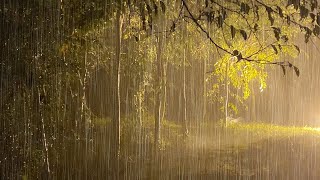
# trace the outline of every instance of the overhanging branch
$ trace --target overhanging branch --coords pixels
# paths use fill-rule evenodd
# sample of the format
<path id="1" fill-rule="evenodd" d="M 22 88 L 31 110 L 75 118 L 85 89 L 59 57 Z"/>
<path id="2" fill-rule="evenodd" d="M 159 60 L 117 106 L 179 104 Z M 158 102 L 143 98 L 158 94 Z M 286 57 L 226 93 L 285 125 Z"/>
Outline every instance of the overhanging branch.
<path id="1" fill-rule="evenodd" d="M 229 51 L 221 46 L 216 42 L 213 39 L 210 35 L 208 31 L 205 30 L 192 13 L 187 3 L 186 4 L 186 0 L 182 0 L 182 4 L 185 9 L 189 15 L 191 20 L 192 20 L 197 27 L 203 32 L 210 41 L 216 48 L 221 50 L 233 56 L 235 56 L 235 54 L 234 53 Z M 261 64 L 269 64 L 274 65 L 287 66 L 291 67 L 293 66 L 290 62 L 286 61 L 272 62 L 264 60 L 252 59 L 250 58 L 253 56 L 264 50 L 270 46 L 272 45 L 269 45 L 261 49 L 253 54 L 246 57 L 242 57 L 237 61 L 243 60 L 249 62 L 251 62 Z"/>

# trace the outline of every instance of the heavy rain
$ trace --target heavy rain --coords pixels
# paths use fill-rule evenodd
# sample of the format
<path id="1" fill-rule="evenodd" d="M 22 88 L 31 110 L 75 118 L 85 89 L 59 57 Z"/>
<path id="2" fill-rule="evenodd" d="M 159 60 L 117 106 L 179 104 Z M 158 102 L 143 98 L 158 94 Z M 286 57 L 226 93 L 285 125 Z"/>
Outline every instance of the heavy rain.
<path id="1" fill-rule="evenodd" d="M 78 180 L 170 180 L 243 180 L 320 180 L 320 58 L 320 6 L 317 0 L 80 0 L 1 0 L 0 5 L 0 180 L 32 180 L 36 179 L 51 180 L 73 179 Z"/>

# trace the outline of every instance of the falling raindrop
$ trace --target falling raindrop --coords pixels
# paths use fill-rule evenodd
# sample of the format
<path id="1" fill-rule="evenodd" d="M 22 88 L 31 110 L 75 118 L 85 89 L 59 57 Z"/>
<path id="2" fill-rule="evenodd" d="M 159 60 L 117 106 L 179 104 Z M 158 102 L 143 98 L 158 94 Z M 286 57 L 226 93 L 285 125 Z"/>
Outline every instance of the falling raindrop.
<path id="1" fill-rule="evenodd" d="M 33 0 L 26 1 L 12 0 L 2 0 L 0 6 L 0 179 L 215 179 L 319 179 L 320 97 L 318 93 L 320 88 L 319 39 L 319 7 L 315 0 L 282 2 L 267 0 L 255 0 L 251 2 L 226 0 L 180 0 L 176 1 L 162 0 L 65 0 L 55 1 Z"/>

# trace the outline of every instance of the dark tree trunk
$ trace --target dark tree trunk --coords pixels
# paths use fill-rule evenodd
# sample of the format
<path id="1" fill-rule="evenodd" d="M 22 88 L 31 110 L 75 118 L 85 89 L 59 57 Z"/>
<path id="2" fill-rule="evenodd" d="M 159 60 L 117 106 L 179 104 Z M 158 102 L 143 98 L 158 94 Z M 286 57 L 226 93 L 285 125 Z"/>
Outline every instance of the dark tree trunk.
<path id="1" fill-rule="evenodd" d="M 114 95 L 113 116 L 112 123 L 113 121 L 113 127 L 114 135 L 113 142 L 114 140 L 113 147 L 112 156 L 113 169 L 115 169 L 114 174 L 114 179 L 119 179 L 119 174 L 120 146 L 120 121 L 121 123 L 120 114 L 120 73 L 121 63 L 120 59 L 121 43 L 121 25 L 122 27 L 121 12 L 119 8 L 116 13 L 115 26 L 115 41 L 116 39 L 115 46 L 115 53 L 116 51 L 114 62 L 114 74 L 113 76 L 115 77 L 113 82 L 114 82 L 115 91 Z"/>
<path id="2" fill-rule="evenodd" d="M 155 84 L 155 115 L 154 113 L 155 119 L 155 144 L 156 148 L 159 148 L 160 147 L 161 129 L 161 104 L 162 104 L 161 100 L 161 96 L 162 78 L 162 70 L 161 49 L 162 37 L 158 37 L 157 57 L 156 62 Z"/>
<path id="3" fill-rule="evenodd" d="M 184 135 L 187 136 L 189 132 L 188 133 L 187 118 L 187 108 L 186 91 L 186 53 L 184 49 L 183 65 L 183 121 Z"/>

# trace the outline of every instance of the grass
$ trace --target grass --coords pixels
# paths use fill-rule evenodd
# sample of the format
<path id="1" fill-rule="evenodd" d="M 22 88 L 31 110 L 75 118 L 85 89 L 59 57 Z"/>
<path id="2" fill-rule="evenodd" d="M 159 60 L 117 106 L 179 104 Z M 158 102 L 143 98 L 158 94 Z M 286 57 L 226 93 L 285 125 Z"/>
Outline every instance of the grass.
<path id="1" fill-rule="evenodd" d="M 145 113 L 142 119 L 141 125 L 139 124 L 138 120 L 134 115 L 130 115 L 126 117 L 121 117 L 121 143 L 123 147 L 127 146 L 129 142 L 130 143 L 142 143 L 138 140 L 144 139 L 143 141 L 150 144 L 154 144 L 155 121 L 153 115 Z M 182 125 L 175 122 L 164 119 L 161 122 L 161 137 L 160 148 L 163 150 L 177 143 L 177 141 L 183 141 L 183 130 Z M 104 118 L 95 118 L 92 120 L 94 127 L 98 128 L 98 129 L 102 127 L 107 129 L 112 130 L 112 119 L 108 117 Z"/>
<path id="2" fill-rule="evenodd" d="M 161 141 L 162 159 L 159 174 L 174 174 L 184 168 L 185 171 L 195 175 L 202 174 L 219 174 L 234 177 L 239 176 L 248 177 L 262 173 L 282 173 L 277 171 L 278 167 L 286 168 L 297 162 L 302 162 L 299 158 L 307 152 L 314 153 L 316 142 L 320 136 L 320 129 L 310 127 L 284 126 L 257 122 L 247 123 L 242 122 L 230 123 L 226 128 L 224 123 L 208 122 L 200 123 L 200 126 L 194 126 L 189 127 L 190 133 L 186 139 L 183 135 L 183 127 L 177 122 L 173 121 L 163 120 L 161 130 Z M 144 173 L 152 171 L 151 167 L 156 166 L 152 160 L 154 137 L 154 117 L 148 113 L 142 119 L 141 127 L 134 116 L 121 118 L 121 140 L 121 151 L 124 160 L 130 159 L 131 165 L 134 166 L 143 159 L 145 169 Z M 106 118 L 92 120 L 95 127 L 106 127 L 107 131 L 111 128 L 111 119 Z M 142 147 L 143 156 L 138 156 L 137 147 Z M 103 136 L 101 142 L 105 142 L 107 138 Z M 261 167 L 267 170 L 256 169 L 255 167 Z M 294 138 L 299 135 L 303 138 Z M 284 157 L 281 161 L 278 157 Z M 307 155 L 303 158 L 310 158 Z M 103 132 L 105 128 L 101 128 Z M 181 167 L 182 163 L 185 167 Z M 149 177 L 149 175 L 144 176 Z"/>
<path id="3" fill-rule="evenodd" d="M 265 123 L 262 123 L 254 122 L 252 123 L 232 123 L 227 126 L 227 130 L 228 129 L 236 131 L 246 131 L 246 132 L 251 134 L 252 135 L 256 135 L 264 137 L 287 137 L 305 135 L 320 135 L 320 128 L 307 127 L 289 126 L 283 126 Z"/>
<path id="4" fill-rule="evenodd" d="M 309 136 L 320 137 L 320 128 L 291 126 L 284 126 L 272 124 L 257 122 L 246 123 L 240 122 L 228 123 L 227 128 L 222 120 L 218 123 L 210 122 L 202 122 L 199 127 L 189 127 L 190 132 L 189 137 L 185 140 L 182 125 L 173 121 L 163 120 L 161 123 L 161 149 L 165 149 L 176 146 L 178 144 L 185 142 L 194 146 L 194 144 L 201 143 L 208 147 L 215 149 L 224 148 L 246 148 L 250 144 L 268 139 L 282 139 L 300 136 Z M 142 139 L 149 144 L 154 144 L 154 129 L 155 125 L 153 116 L 149 114 L 146 114 L 142 119 L 141 127 L 135 118 L 130 116 L 122 118 L 121 123 L 121 138 L 122 146 L 127 146 L 128 143 L 140 143 L 141 138 L 140 135 L 142 135 Z M 112 122 L 110 118 L 98 118 L 93 120 L 94 126 L 97 127 L 111 127 Z M 196 133 L 198 128 L 201 129 L 202 135 Z"/>
<path id="5" fill-rule="evenodd" d="M 320 128 L 307 127 L 291 126 L 284 126 L 272 124 L 257 122 L 253 122 L 249 123 L 245 122 L 241 122 L 229 123 L 226 127 L 224 121 L 217 122 L 219 123 L 211 122 L 204 122 L 200 124 L 201 134 L 191 134 L 190 145 L 192 146 L 199 143 L 199 147 L 203 147 L 215 150 L 219 150 L 246 149 L 254 143 L 259 143 L 270 139 L 274 140 L 278 140 L 295 139 L 295 137 L 301 137 L 305 138 L 308 137 L 312 137 L 318 139 L 320 136 Z"/>

